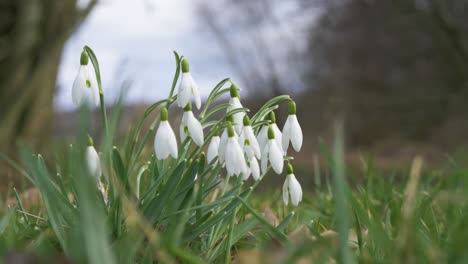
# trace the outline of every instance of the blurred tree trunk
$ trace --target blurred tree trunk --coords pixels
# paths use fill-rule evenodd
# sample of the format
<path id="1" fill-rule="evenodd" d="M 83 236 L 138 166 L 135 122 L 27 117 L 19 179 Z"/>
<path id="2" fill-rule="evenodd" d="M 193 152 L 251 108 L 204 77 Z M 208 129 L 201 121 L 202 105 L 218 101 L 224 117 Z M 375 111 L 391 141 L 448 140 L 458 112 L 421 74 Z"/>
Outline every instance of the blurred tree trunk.
<path id="1" fill-rule="evenodd" d="M 55 91 L 57 74 L 63 48 L 65 43 L 68 38 L 88 14 L 96 3 L 96 1 L 89 1 L 83 9 L 78 8 L 75 0 L 15 0 L 0 0 L 0 151 L 4 153 L 11 153 L 18 139 L 28 142 L 34 149 L 39 150 L 45 145 L 50 134 L 53 106 L 53 96 Z"/>

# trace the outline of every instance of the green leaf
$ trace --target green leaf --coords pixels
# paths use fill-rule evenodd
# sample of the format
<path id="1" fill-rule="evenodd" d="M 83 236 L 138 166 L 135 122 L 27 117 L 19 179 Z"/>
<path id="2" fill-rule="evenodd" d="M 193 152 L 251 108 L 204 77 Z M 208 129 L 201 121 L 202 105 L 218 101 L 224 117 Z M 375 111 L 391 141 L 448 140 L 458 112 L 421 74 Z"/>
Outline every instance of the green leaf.
<path id="1" fill-rule="evenodd" d="M 13 217 L 17 207 L 13 206 L 11 207 L 10 207 L 6 215 L 1 219 L 0 224 L 0 235 L 2 235 L 4 231 L 5 231 L 9 224 L 12 217 Z"/>

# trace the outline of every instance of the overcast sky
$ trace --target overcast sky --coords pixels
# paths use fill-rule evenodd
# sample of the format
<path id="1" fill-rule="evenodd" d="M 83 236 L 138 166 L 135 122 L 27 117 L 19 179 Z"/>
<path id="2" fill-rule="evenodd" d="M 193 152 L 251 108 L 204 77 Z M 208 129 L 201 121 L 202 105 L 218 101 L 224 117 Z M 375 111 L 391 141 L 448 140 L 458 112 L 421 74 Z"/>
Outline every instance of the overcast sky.
<path id="1" fill-rule="evenodd" d="M 175 70 L 174 49 L 190 61 L 192 75 L 200 87 L 201 95 L 206 97 L 217 82 L 230 76 L 244 91 L 248 91 L 224 54 L 215 37 L 205 24 L 199 21 L 197 10 L 199 2 L 207 0 L 100 0 L 89 16 L 66 44 L 58 76 L 58 90 L 54 101 L 57 111 L 74 109 L 71 99 L 71 88 L 79 67 L 79 58 L 84 45 L 89 45 L 97 55 L 100 65 L 102 81 L 107 103 L 111 103 L 120 92 L 121 82 L 131 78 L 132 84 L 126 94 L 125 101 L 130 103 L 141 102 L 151 103 L 167 97 Z M 259 33 L 266 39 L 275 57 L 276 68 L 281 72 L 281 81 L 286 82 L 289 89 L 300 88 L 301 72 L 284 61 L 289 59 L 291 46 L 298 51 L 305 48 L 310 21 L 314 18 L 313 13 L 296 4 L 301 1 L 287 0 L 274 2 L 275 6 L 269 6 L 280 23 L 261 23 L 254 27 L 247 27 L 238 32 L 229 24 L 228 11 L 219 13 L 220 22 L 224 23 L 237 47 L 245 52 L 236 55 L 241 57 L 242 69 L 248 73 L 252 67 L 264 67 L 256 56 L 255 49 L 251 45 Z M 218 11 L 226 7 L 224 3 L 213 0 L 210 5 L 218 5 Z M 237 19 L 238 13 L 230 13 Z M 302 64 L 300 55 L 297 62 Z M 242 21 L 243 16 L 237 20 Z"/>
<path id="2" fill-rule="evenodd" d="M 71 87 L 79 67 L 79 58 L 83 45 L 89 45 L 95 52 L 99 60 L 103 82 L 104 90 L 108 100 L 114 99 L 119 92 L 121 81 L 129 77 L 133 80 L 133 84 L 127 94 L 126 101 L 131 102 L 145 101 L 150 102 L 167 97 L 175 68 L 173 49 L 187 57 L 191 64 L 191 72 L 201 89 L 202 95 L 207 95 L 213 86 L 222 79 L 229 76 L 235 78 L 219 47 L 207 31 L 202 28 L 198 22 L 195 10 L 196 1 L 173 0 L 169 1 L 147 1 L 109 0 L 100 2 L 83 24 L 66 44 L 58 77 L 59 88 L 56 95 L 55 104 L 57 110 L 65 110 L 74 109 L 71 100 Z"/>

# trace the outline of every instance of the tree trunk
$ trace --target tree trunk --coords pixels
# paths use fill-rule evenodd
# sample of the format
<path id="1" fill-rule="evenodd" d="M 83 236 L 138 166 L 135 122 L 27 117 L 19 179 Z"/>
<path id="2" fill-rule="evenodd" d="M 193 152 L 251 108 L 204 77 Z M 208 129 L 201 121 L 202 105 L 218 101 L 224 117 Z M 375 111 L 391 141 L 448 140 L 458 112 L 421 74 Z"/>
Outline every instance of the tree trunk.
<path id="1" fill-rule="evenodd" d="M 95 4 L 94 0 L 83 10 L 77 9 L 75 0 L 15 0 L 0 0 L 0 152 L 9 154 L 13 154 L 18 140 L 27 142 L 34 150 L 39 151 L 47 144 L 51 128 L 51 120 L 53 112 L 53 98 L 55 90 L 57 74 L 63 48 L 66 41 L 70 35 Z M 77 54 L 77 64 L 79 59 Z"/>

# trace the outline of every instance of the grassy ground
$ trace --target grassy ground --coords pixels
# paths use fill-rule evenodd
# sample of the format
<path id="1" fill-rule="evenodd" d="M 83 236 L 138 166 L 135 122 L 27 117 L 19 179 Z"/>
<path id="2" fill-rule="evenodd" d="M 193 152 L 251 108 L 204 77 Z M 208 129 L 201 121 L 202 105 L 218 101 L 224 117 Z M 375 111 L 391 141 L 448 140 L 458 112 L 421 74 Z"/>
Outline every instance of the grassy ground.
<path id="1" fill-rule="evenodd" d="M 280 190 L 257 193 L 252 196 L 249 204 L 241 205 L 234 221 L 243 230 L 248 227 L 248 232 L 240 232 L 229 252 L 235 263 L 386 263 L 467 263 L 468 257 L 465 247 L 468 239 L 467 210 L 468 193 L 466 183 L 467 169 L 459 166 L 456 160 L 442 170 L 425 170 L 423 159 L 416 157 L 409 168 L 383 173 L 373 167 L 371 160 L 365 160 L 361 169 L 346 173 L 342 161 L 339 139 L 333 150 L 329 151 L 327 147 L 322 144 L 322 155 L 328 162 L 328 166 L 319 171 L 330 171 L 330 178 L 315 172 L 297 172 L 298 178 L 311 177 L 315 187 L 305 189 L 305 198 L 298 208 L 287 207 L 282 204 Z M 54 216 L 43 205 L 29 206 L 27 210 L 17 203 L 2 213 L 0 224 L 0 251 L 6 260 L 20 257 L 48 261 L 64 262 L 71 260 L 79 261 L 94 259 L 85 257 L 93 252 L 85 245 L 89 244 L 109 252 L 94 252 L 99 255 L 108 254 L 113 261 L 122 263 L 141 262 L 191 262 L 184 258 L 194 257 L 216 263 L 224 262 L 224 258 L 216 256 L 218 252 L 209 250 L 202 244 L 203 235 L 173 250 L 158 234 L 166 234 L 161 229 L 142 226 L 130 208 L 124 209 L 125 234 L 121 237 L 95 229 L 92 225 L 103 224 L 102 230 L 112 229 L 113 224 L 99 219 L 102 214 L 94 214 L 87 219 L 85 212 L 70 216 L 61 211 L 55 217 L 58 222 L 68 217 L 78 218 L 65 220 L 80 227 L 67 226 L 64 233 L 57 231 L 52 220 Z M 272 233 L 267 225 L 275 226 L 288 237 L 284 240 Z M 256 219 L 248 208 L 253 206 L 266 222 L 250 220 Z M 359 177 L 363 180 L 350 187 L 347 183 L 350 177 Z M 67 239 L 66 249 L 61 243 L 60 239 Z M 205 235 L 211 235 L 213 231 L 206 231 Z M 61 234 L 68 238 L 60 238 Z M 94 205 L 88 205 L 94 210 Z"/>

